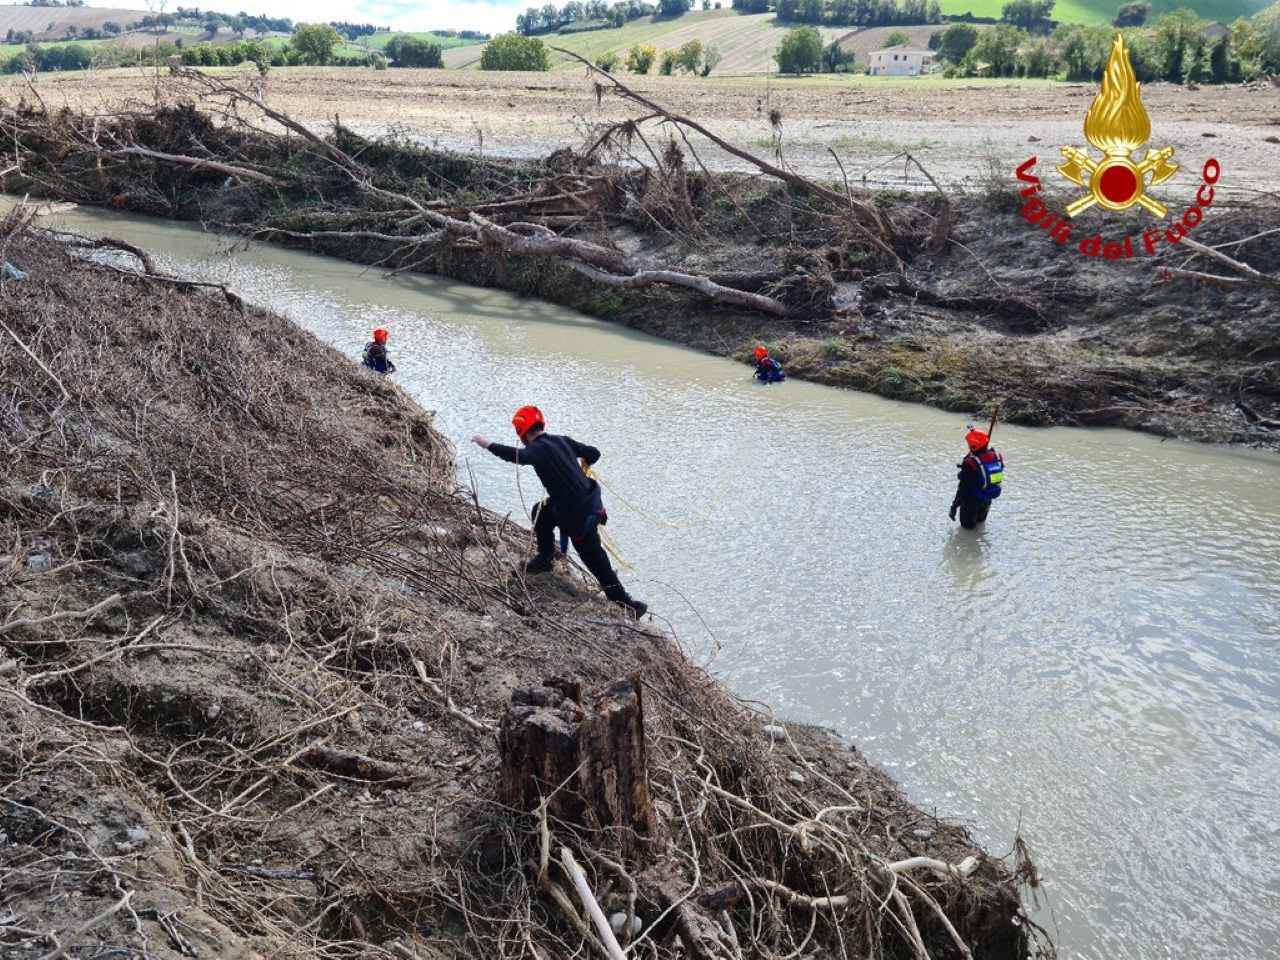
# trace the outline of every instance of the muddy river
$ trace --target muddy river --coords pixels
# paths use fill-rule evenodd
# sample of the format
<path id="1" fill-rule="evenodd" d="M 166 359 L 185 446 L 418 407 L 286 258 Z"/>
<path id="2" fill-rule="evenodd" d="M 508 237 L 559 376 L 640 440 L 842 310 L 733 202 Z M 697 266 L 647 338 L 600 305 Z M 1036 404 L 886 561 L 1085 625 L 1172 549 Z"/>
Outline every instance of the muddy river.
<path id="1" fill-rule="evenodd" d="M 260 247 L 232 252 L 229 242 L 188 227 L 77 212 L 62 221 L 90 233 L 110 232 L 148 248 L 171 272 L 227 281 L 250 300 L 283 313 L 354 359 L 376 325 L 389 327 L 398 383 L 439 416 L 487 506 L 519 516 L 537 495 L 538 483 L 468 443 L 475 432 L 512 443 L 510 414 L 523 403 L 541 406 L 553 428 L 600 447 L 612 536 L 629 565 L 623 577 L 700 662 L 781 715 L 834 727 L 887 769 L 920 805 L 968 823 L 991 851 L 1005 854 L 1020 830 L 1046 878 L 1040 916 L 1069 958 L 1262 958 L 1280 954 L 1280 458 L 1111 431 L 996 429 L 996 445 L 1007 456 L 1006 490 L 982 532 L 964 532 L 946 519 L 967 422 L 964 417 L 803 383 L 758 387 L 747 367 L 629 332 L 548 305 L 423 277 L 389 278 L 351 264 Z"/>

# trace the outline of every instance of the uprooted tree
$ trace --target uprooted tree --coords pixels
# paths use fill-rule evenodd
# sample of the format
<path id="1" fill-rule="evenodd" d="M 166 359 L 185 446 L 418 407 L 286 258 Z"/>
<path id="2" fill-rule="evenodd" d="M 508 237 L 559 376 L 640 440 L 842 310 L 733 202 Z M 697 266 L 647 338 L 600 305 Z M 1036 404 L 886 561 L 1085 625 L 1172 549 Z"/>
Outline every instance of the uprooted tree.
<path id="1" fill-rule="evenodd" d="M 365 141 L 340 126 L 327 138 L 271 107 L 248 79 L 241 85 L 175 66 L 164 106 L 94 118 L 47 110 L 31 83 L 21 103 L 0 113 L 0 128 L 15 147 L 15 162 L 3 173 L 6 188 L 80 202 L 117 204 L 133 210 L 200 220 L 262 238 L 350 256 L 355 245 L 363 257 L 397 270 L 427 269 L 486 282 L 502 282 L 495 274 L 563 267 L 603 293 L 659 289 L 700 296 L 725 307 L 795 320 L 830 314 L 836 281 L 901 271 L 905 258 L 946 246 L 951 220 L 949 203 L 939 190 L 890 216 L 848 190 L 821 184 L 733 146 L 691 119 L 675 115 L 600 71 L 599 96 L 608 90 L 643 109 L 638 118 L 594 131 L 583 154 L 562 150 L 542 165 L 469 157 L 404 144 Z M 706 242 L 718 228 L 736 243 L 765 240 L 786 250 L 759 269 L 735 272 L 697 270 L 628 253 L 609 240 L 605 228 L 621 225 L 662 236 L 676 255 Z M 767 178 L 711 176 L 698 154 L 709 147 L 726 151 Z M 556 282 L 544 271 L 534 285 Z"/>

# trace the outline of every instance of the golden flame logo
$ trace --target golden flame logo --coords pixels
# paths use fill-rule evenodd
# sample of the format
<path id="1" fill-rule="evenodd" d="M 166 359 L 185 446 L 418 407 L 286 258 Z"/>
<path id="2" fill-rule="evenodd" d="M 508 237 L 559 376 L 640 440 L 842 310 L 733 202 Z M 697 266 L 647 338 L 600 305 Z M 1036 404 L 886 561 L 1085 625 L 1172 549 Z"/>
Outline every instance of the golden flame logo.
<path id="1" fill-rule="evenodd" d="M 1085 118 L 1084 133 L 1086 141 L 1106 155 L 1100 160 L 1094 160 L 1087 151 L 1064 145 L 1060 150 L 1067 162 L 1056 168 L 1065 178 L 1080 186 L 1086 186 L 1082 174 L 1088 174 L 1088 194 L 1066 205 L 1067 215 L 1074 217 L 1095 204 L 1110 210 L 1121 211 L 1137 203 L 1160 219 L 1167 215 L 1168 208 L 1145 193 L 1147 174 L 1151 174 L 1150 186 L 1167 181 L 1180 167 L 1170 162 L 1174 148 L 1147 149 L 1144 159 L 1135 163 L 1131 155 L 1150 138 L 1150 121 L 1140 99 L 1140 84 L 1136 81 L 1123 36 L 1116 34 L 1100 89 Z"/>

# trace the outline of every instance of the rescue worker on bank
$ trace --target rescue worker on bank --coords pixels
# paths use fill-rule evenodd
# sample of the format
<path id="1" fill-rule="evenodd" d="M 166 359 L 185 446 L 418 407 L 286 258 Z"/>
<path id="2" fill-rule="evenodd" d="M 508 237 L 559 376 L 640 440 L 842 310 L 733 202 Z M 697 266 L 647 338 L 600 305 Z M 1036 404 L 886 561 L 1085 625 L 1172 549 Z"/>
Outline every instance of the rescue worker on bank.
<path id="1" fill-rule="evenodd" d="M 974 529 L 986 520 L 992 501 L 1000 496 L 1004 466 L 1003 458 L 999 452 L 989 447 L 989 434 L 971 428 L 965 438 L 970 452 L 959 465 L 959 483 L 949 514 L 951 520 L 955 521 L 958 510 L 961 526 L 966 529 Z"/>
<path id="2" fill-rule="evenodd" d="M 362 365 L 383 374 L 396 373 L 396 366 L 390 361 L 386 348 L 388 330 L 380 327 L 373 331 L 373 340 L 365 346 L 362 356 Z"/>
<path id="3" fill-rule="evenodd" d="M 598 580 L 607 598 L 639 619 L 647 612 L 647 604 L 632 598 L 621 584 L 604 549 L 597 528 L 608 521 L 598 482 L 584 474 L 579 458 L 588 466 L 595 464 L 601 455 L 598 449 L 567 437 L 547 433 L 544 415 L 537 407 L 523 406 L 513 415 L 512 423 L 524 449 L 492 442 L 477 434 L 472 441 L 505 461 L 519 465 L 531 465 L 548 493 L 548 499 L 535 510 L 533 522 L 538 554 L 525 563 L 528 572 L 550 572 L 553 568 L 555 557 L 555 528 L 568 535 L 583 563 Z"/>
<path id="4" fill-rule="evenodd" d="M 756 347 L 754 353 L 757 364 L 755 378 L 765 383 L 773 383 L 785 381 L 785 373 L 777 362 L 769 354 L 767 348 L 761 345 Z"/>

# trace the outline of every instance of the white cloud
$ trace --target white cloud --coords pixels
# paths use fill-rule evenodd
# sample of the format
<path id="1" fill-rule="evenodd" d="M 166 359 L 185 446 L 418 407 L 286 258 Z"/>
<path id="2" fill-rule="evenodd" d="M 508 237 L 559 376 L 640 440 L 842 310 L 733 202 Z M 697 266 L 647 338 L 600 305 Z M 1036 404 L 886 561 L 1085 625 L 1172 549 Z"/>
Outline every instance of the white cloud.
<path id="1" fill-rule="evenodd" d="M 316 22 L 343 21 L 387 26 L 395 30 L 418 31 L 437 29 L 473 30 L 496 34 L 514 30 L 516 15 L 535 4 L 534 0 L 517 0 L 503 3 L 490 0 L 421 0 L 303 0 L 169 0 L 164 9 L 171 10 L 178 5 L 229 14 L 243 12 L 291 19 L 296 22 Z M 124 7 L 116 0 L 90 0 L 89 7 Z M 140 15 L 149 12 L 140 8 Z"/>

